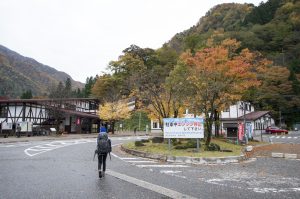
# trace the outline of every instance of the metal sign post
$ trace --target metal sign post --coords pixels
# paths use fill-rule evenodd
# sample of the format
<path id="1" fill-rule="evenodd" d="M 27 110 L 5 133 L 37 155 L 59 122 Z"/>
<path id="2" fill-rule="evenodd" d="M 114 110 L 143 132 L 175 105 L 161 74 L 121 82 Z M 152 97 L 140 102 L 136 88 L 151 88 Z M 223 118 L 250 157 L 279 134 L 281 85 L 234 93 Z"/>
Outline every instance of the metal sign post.
<path id="1" fill-rule="evenodd" d="M 199 141 L 198 137 L 196 140 L 197 140 L 197 152 L 200 152 Z"/>

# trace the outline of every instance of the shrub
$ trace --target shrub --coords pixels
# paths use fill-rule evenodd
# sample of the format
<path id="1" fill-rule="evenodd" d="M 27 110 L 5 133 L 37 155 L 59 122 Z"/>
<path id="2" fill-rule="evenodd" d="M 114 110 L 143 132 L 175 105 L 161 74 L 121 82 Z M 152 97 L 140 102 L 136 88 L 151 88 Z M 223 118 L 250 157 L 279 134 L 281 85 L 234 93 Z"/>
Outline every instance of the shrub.
<path id="1" fill-rule="evenodd" d="M 145 146 L 141 141 L 135 141 L 135 146 L 138 147 Z"/>
<path id="2" fill-rule="evenodd" d="M 148 143 L 150 141 L 147 139 L 141 139 L 140 141 L 143 143 Z"/>
<path id="3" fill-rule="evenodd" d="M 234 152 L 232 150 L 226 149 L 222 149 L 224 150 L 220 150 L 220 152 Z"/>
<path id="4" fill-rule="evenodd" d="M 164 139 L 163 137 L 153 137 L 152 139 L 152 143 L 163 143 Z"/>
<path id="5" fill-rule="evenodd" d="M 211 143 L 207 146 L 206 146 L 205 150 L 208 151 L 220 151 L 220 146 L 214 143 Z"/>
<path id="6" fill-rule="evenodd" d="M 195 139 L 189 139 L 187 143 L 186 144 L 187 148 L 196 148 L 197 146 L 197 140 Z M 199 143 L 200 145 L 200 142 Z"/>
<path id="7" fill-rule="evenodd" d="M 182 139 L 175 138 L 171 138 L 171 143 L 174 145 L 180 145 L 182 143 L 181 140 Z"/>
<path id="8" fill-rule="evenodd" d="M 178 145 L 173 148 L 178 149 L 185 149 L 190 148 L 185 145 Z"/>

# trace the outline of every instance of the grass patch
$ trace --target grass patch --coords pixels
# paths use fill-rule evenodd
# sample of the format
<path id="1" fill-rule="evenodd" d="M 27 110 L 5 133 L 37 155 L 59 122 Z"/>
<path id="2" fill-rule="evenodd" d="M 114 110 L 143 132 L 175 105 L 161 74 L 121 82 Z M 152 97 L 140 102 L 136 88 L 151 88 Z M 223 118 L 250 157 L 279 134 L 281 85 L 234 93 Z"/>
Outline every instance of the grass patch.
<path id="1" fill-rule="evenodd" d="M 237 156 L 241 155 L 241 152 L 244 146 L 237 145 L 225 142 L 225 141 L 217 139 L 212 139 L 212 143 L 218 144 L 220 146 L 221 150 L 231 150 L 232 152 L 209 151 L 204 151 L 205 145 L 204 147 L 204 142 L 199 142 L 201 143 L 200 152 L 196 152 L 196 148 L 179 149 L 175 149 L 174 145 L 171 146 L 171 150 L 169 150 L 169 147 L 167 142 L 159 143 L 154 143 L 150 142 L 144 143 L 143 142 L 144 146 L 135 146 L 134 142 L 130 142 L 123 145 L 126 148 L 134 150 L 141 151 L 149 153 L 165 155 L 178 156 L 202 157 L 218 157 L 233 156 Z M 187 143 L 185 140 L 180 143 L 183 145 Z"/>

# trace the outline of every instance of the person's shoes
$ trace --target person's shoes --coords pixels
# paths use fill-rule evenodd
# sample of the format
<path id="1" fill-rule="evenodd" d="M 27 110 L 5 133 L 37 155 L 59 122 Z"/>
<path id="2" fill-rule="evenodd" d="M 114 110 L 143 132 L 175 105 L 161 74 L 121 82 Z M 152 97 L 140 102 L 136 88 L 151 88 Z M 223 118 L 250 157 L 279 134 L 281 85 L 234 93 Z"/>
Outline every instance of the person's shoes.
<path id="1" fill-rule="evenodd" d="M 102 175 L 103 175 L 104 178 L 105 176 L 105 172 L 104 170 Z"/>
<path id="2" fill-rule="evenodd" d="M 99 171 L 99 178 L 102 178 L 102 173 L 103 172 Z"/>

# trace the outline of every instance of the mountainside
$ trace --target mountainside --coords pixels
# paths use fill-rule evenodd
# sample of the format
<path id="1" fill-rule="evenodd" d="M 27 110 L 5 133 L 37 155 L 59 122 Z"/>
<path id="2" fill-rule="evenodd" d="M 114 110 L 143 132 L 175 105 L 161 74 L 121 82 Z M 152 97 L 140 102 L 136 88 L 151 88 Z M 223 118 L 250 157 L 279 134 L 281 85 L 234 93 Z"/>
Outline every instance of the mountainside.
<path id="1" fill-rule="evenodd" d="M 46 94 L 49 92 L 49 88 L 54 85 L 56 86 L 60 82 L 65 82 L 67 78 L 71 79 L 73 89 L 74 88 L 83 88 L 84 84 L 80 82 L 75 81 L 67 74 L 63 72 L 58 71 L 51 67 L 42 64 L 31 58 L 25 57 L 5 47 L 0 45 L 0 96 L 6 96 L 11 98 L 15 98 L 20 96 L 24 92 L 31 89 L 33 96 L 41 96 Z"/>
<path id="2" fill-rule="evenodd" d="M 229 3 L 217 5 L 210 10 L 201 18 L 197 24 L 189 29 L 177 34 L 166 44 L 180 53 L 188 49 L 195 50 L 205 47 L 208 38 L 214 35 L 217 41 L 221 41 L 227 38 L 234 38 L 241 42 L 242 48 L 247 48 L 260 52 L 269 59 L 273 60 L 275 64 L 285 66 L 297 73 L 300 73 L 300 1 L 296 0 L 270 0 L 257 6 L 250 4 L 243 4 Z"/>
<path id="3" fill-rule="evenodd" d="M 211 9 L 201 18 L 197 24 L 189 29 L 175 35 L 169 42 L 163 45 L 174 49 L 179 54 L 185 51 L 189 51 L 194 53 L 208 47 L 220 45 L 225 39 L 235 39 L 241 43 L 240 49 L 248 48 L 252 52 L 259 54 L 264 58 L 274 62 L 269 65 L 268 72 L 257 74 L 261 84 L 258 88 L 248 90 L 244 96 L 244 100 L 251 102 L 255 106 L 257 110 L 271 110 L 272 114 L 278 118 L 277 123 L 284 121 L 289 126 L 300 121 L 300 0 L 269 0 L 257 6 L 250 4 L 243 4 L 229 3 L 217 5 Z"/>

